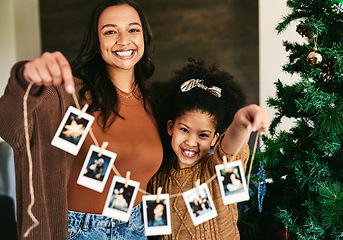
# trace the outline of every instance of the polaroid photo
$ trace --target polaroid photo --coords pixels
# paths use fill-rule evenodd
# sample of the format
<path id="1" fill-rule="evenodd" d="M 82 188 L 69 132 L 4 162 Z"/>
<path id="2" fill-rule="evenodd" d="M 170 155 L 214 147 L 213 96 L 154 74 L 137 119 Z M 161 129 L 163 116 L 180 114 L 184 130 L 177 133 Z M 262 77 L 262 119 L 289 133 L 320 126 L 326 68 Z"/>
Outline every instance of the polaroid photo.
<path id="1" fill-rule="evenodd" d="M 114 176 L 112 182 L 107 198 L 102 214 L 106 216 L 114 218 L 118 220 L 127 221 L 129 219 L 135 200 L 139 187 L 140 183 L 132 180 L 127 180 L 127 187 L 125 187 L 126 179 L 118 176 Z"/>
<path id="2" fill-rule="evenodd" d="M 188 210 L 189 212 L 194 225 L 196 226 L 204 222 L 217 216 L 217 213 L 211 196 L 208 187 L 206 183 L 202 183 L 198 188 L 194 188 L 185 192 L 182 194 Z"/>
<path id="3" fill-rule="evenodd" d="M 77 155 L 82 144 L 85 139 L 88 132 L 95 118 L 91 114 L 83 113 L 80 117 L 78 117 L 82 111 L 72 106 L 70 106 L 67 111 L 63 118 L 59 127 L 51 143 L 52 145 L 72 154 Z"/>
<path id="4" fill-rule="evenodd" d="M 216 165 L 216 171 L 219 184 L 223 200 L 223 202 L 225 205 L 249 200 L 249 191 L 247 186 L 245 177 L 241 160 L 236 161 L 227 163 L 227 169 L 224 168 L 224 164 Z"/>
<path id="5" fill-rule="evenodd" d="M 116 158 L 117 154 L 104 149 L 100 157 L 99 158 L 98 154 L 101 148 L 95 145 L 91 145 L 83 165 L 77 181 L 78 184 L 83 186 L 94 190 L 100 192 L 102 192 L 111 171 L 112 166 Z"/>
<path id="6" fill-rule="evenodd" d="M 162 235 L 166 235 L 171 234 L 171 226 L 170 209 L 169 194 L 160 194 L 158 203 L 157 201 L 157 195 L 145 195 L 142 197 L 143 207 L 143 215 L 145 231 L 145 235 L 147 236 Z"/>

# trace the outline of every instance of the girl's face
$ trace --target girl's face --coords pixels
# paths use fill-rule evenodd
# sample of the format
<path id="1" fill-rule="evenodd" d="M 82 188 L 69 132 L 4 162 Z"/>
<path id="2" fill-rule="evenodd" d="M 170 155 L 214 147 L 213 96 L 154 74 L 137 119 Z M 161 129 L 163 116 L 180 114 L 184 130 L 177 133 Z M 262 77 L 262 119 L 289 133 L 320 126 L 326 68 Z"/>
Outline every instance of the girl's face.
<path id="1" fill-rule="evenodd" d="M 174 123 L 170 120 L 168 121 L 167 128 L 168 134 L 172 137 L 171 141 L 171 145 L 173 150 L 177 157 L 178 161 L 178 165 L 180 169 L 191 167 L 200 161 L 209 151 L 211 146 L 214 146 L 219 135 L 216 131 L 213 121 L 213 117 L 206 113 L 202 113 L 198 111 L 191 111 L 185 113 L 181 116 L 176 119 Z"/>
<path id="2" fill-rule="evenodd" d="M 98 23 L 98 31 L 100 46 L 100 52 L 102 57 L 107 64 L 110 71 L 115 69 L 134 70 L 134 65 L 142 58 L 144 51 L 144 40 L 142 24 L 139 15 L 135 9 L 127 4 L 113 6 L 106 8 L 101 14 Z"/>

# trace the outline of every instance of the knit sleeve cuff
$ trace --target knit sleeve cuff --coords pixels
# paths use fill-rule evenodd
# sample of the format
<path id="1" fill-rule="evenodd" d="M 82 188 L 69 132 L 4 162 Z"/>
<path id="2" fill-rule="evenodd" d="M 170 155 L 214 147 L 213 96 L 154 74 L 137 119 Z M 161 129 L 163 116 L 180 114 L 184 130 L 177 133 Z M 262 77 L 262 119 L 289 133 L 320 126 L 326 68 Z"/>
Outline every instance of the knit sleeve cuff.
<path id="1" fill-rule="evenodd" d="M 25 79 L 23 73 L 25 65 L 28 61 L 19 61 L 21 62 L 17 62 L 12 68 L 11 71 L 11 75 L 9 87 L 10 89 L 12 85 L 14 87 L 15 91 L 21 91 L 24 93 L 30 83 Z M 35 96 L 39 94 L 44 88 L 44 86 L 40 86 L 33 84 L 31 89 L 30 91 L 30 95 Z"/>

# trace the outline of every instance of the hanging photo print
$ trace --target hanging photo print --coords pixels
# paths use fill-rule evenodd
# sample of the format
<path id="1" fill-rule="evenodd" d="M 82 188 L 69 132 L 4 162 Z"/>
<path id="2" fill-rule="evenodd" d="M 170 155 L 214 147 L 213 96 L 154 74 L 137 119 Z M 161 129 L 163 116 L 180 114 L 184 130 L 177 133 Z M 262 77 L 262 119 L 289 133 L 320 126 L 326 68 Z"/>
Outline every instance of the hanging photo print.
<path id="1" fill-rule="evenodd" d="M 244 172 L 243 170 L 242 163 L 239 159 L 238 161 L 231 162 L 224 164 L 216 165 L 216 171 L 219 184 L 223 200 L 223 202 L 225 205 L 249 200 L 249 193 L 245 178 Z"/>
<path id="2" fill-rule="evenodd" d="M 63 118 L 61 123 L 51 143 L 52 145 L 72 154 L 77 155 L 82 144 L 94 120 L 93 116 L 89 114 L 81 112 L 82 111 L 74 107 L 70 106 L 67 111 Z"/>
<path id="3" fill-rule="evenodd" d="M 217 213 L 207 185 L 208 184 L 204 183 L 203 184 L 186 192 L 182 194 L 188 210 L 194 225 L 198 225 L 208 220 L 217 216 Z"/>
<path id="4" fill-rule="evenodd" d="M 140 183 L 132 180 L 128 180 L 122 177 L 114 176 L 113 179 L 102 214 L 106 216 L 114 218 L 118 220 L 128 221 L 130 215 L 133 207 Z"/>
<path id="5" fill-rule="evenodd" d="M 100 192 L 104 191 L 103 190 L 109 175 L 113 164 L 117 155 L 114 153 L 104 149 L 99 157 L 100 147 L 93 145 L 91 145 L 85 160 L 79 176 L 77 182 L 78 184 L 94 190 Z"/>
<path id="6" fill-rule="evenodd" d="M 158 195 L 145 195 L 142 197 L 143 207 L 143 215 L 145 231 L 145 235 L 147 236 L 160 235 L 164 235 L 171 234 L 170 206 L 169 201 L 169 194 L 162 194 Z"/>

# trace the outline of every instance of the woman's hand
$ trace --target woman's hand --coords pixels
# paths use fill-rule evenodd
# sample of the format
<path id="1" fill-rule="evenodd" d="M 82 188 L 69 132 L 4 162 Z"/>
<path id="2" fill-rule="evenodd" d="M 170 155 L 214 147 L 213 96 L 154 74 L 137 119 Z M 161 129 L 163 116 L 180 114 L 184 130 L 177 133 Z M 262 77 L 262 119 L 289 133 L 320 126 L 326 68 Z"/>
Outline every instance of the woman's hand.
<path id="1" fill-rule="evenodd" d="M 37 85 L 42 85 L 47 86 L 63 84 L 65 88 L 68 93 L 73 93 L 75 90 L 74 85 L 74 81 L 71 68 L 69 62 L 61 52 L 57 51 L 52 53 L 46 52 L 40 56 L 30 61 L 25 64 L 23 73 L 24 77 L 28 82 L 32 82 Z"/>

